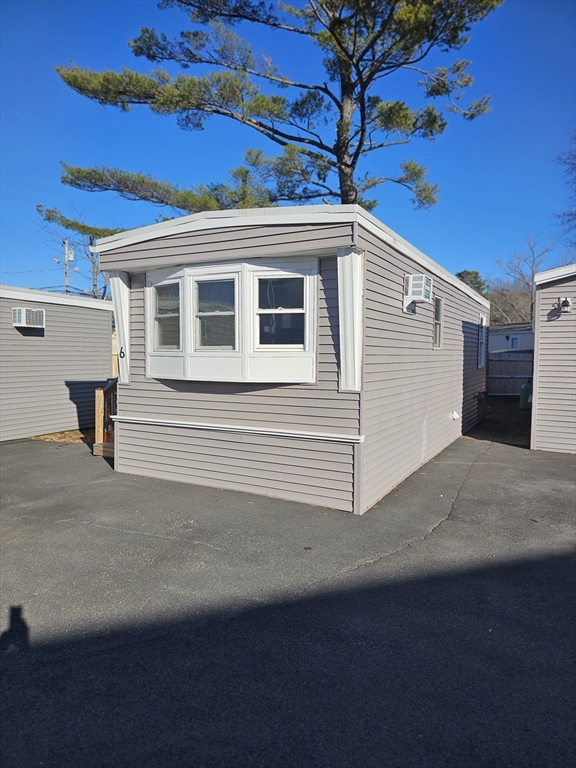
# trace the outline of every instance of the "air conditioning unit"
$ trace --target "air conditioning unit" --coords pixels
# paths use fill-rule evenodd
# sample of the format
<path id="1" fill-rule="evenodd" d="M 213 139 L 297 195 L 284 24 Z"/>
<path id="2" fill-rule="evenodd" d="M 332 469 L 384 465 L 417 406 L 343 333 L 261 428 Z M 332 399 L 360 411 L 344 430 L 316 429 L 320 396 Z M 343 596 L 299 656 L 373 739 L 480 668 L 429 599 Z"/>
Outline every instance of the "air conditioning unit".
<path id="1" fill-rule="evenodd" d="M 12 308 L 12 323 L 14 327 L 35 328 L 45 328 L 45 310 L 41 309 L 36 309 L 21 307 L 16 308 Z"/>
<path id="2" fill-rule="evenodd" d="M 432 295 L 433 281 L 431 277 L 423 274 L 405 275 L 405 289 L 403 305 L 404 311 L 407 311 L 408 306 L 415 302 L 421 302 L 432 303 Z"/>

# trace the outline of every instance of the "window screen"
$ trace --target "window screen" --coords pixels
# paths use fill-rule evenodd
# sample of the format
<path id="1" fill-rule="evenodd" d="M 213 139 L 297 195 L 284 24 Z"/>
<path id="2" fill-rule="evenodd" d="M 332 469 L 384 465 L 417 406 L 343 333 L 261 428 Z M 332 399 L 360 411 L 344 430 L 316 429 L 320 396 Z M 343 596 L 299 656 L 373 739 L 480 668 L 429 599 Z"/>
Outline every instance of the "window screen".
<path id="1" fill-rule="evenodd" d="M 304 346 L 305 332 L 304 285 L 304 277 L 291 277 L 289 278 L 258 278 L 258 323 L 259 345 L 265 345 Z"/>
<path id="2" fill-rule="evenodd" d="M 224 280 L 204 280 L 196 282 L 197 298 L 197 309 L 196 313 L 197 331 L 196 348 L 221 348 L 236 349 L 235 300 L 235 282 L 233 278 Z"/>
<path id="3" fill-rule="evenodd" d="M 155 333 L 154 346 L 156 350 L 180 349 L 180 286 L 178 282 L 164 285 L 158 285 L 155 289 Z"/>

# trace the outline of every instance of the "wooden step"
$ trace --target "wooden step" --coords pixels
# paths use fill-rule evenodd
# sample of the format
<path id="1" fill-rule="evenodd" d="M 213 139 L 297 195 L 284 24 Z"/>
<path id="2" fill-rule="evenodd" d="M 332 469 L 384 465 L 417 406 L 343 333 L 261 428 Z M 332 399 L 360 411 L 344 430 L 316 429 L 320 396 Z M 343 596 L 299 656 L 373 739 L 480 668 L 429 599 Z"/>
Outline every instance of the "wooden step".
<path id="1" fill-rule="evenodd" d="M 97 456 L 109 457 L 114 458 L 114 442 L 101 442 L 93 444 L 93 455 Z"/>

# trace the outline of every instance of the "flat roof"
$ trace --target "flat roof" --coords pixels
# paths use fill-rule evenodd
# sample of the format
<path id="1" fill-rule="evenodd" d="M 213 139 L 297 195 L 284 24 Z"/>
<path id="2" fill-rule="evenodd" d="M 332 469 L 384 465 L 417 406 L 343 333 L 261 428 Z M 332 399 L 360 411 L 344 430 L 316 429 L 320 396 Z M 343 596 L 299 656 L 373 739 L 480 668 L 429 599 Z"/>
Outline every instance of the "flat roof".
<path id="1" fill-rule="evenodd" d="M 143 227 L 122 232 L 97 240 L 96 245 L 90 247 L 93 252 L 103 253 L 127 246 L 145 242 L 173 235 L 230 227 L 246 227 L 282 225 L 357 223 L 370 231 L 382 240 L 413 260 L 425 269 L 444 279 L 488 309 L 490 302 L 376 218 L 358 205 L 324 205 L 318 205 L 226 210 L 202 212 Z"/>
<path id="2" fill-rule="evenodd" d="M 73 306 L 110 311 L 114 311 L 112 302 L 88 296 L 55 293 L 36 289 L 23 288 L 5 285 L 0 285 L 0 298 L 10 299 L 14 301 L 31 302 Z"/>

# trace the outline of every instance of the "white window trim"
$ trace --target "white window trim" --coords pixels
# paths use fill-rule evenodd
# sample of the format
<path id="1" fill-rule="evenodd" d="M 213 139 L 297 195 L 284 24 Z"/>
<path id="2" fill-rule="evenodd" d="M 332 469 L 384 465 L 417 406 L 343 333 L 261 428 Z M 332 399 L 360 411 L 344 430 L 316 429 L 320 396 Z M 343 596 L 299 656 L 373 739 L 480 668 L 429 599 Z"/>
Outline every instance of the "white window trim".
<path id="1" fill-rule="evenodd" d="M 190 294 L 190 299 L 189 303 L 190 309 L 191 337 L 191 349 L 192 353 L 212 353 L 217 354 L 234 352 L 238 352 L 239 348 L 239 271 L 231 271 L 222 273 L 206 275 L 202 275 L 190 274 L 189 286 Z M 234 308 L 235 326 L 235 343 L 234 347 L 201 347 L 199 344 L 199 317 L 197 303 L 197 286 L 199 282 L 212 281 L 223 281 L 226 280 L 234 280 L 234 290 L 235 304 Z"/>
<path id="2" fill-rule="evenodd" d="M 514 336 L 510 336 L 510 349 L 520 349 L 520 336 L 516 335 Z M 517 342 L 517 346 L 515 348 L 514 344 L 514 340 L 515 341 Z"/>
<path id="3" fill-rule="evenodd" d="M 444 315 L 444 298 L 437 296 L 433 296 L 433 349 L 442 349 L 443 345 Z M 439 301 L 440 315 L 440 319 L 436 321 L 436 302 Z M 436 337 L 436 326 L 439 325 L 439 337 L 438 344 L 435 343 Z"/>
<path id="4" fill-rule="evenodd" d="M 337 252 L 338 297 L 339 319 L 340 367 L 339 392 L 361 392 L 362 386 L 364 336 L 364 283 L 365 277 L 364 252 L 354 248 L 340 248 Z"/>
<path id="5" fill-rule="evenodd" d="M 129 384 L 130 380 L 130 278 L 127 272 L 120 271 L 110 272 L 110 280 L 117 335 L 118 361 L 118 379 L 120 384 Z"/>
<path id="6" fill-rule="evenodd" d="M 262 261 L 230 262 L 184 267 L 177 270 L 149 273 L 146 282 L 146 370 L 148 378 L 224 382 L 283 383 L 316 383 L 317 369 L 318 258 L 303 257 Z M 304 276 L 305 345 L 259 345 L 258 277 L 289 277 Z M 231 279 L 236 281 L 236 349 L 216 348 L 196 348 L 197 321 L 196 316 L 196 282 L 205 279 Z M 181 279 L 181 338 L 182 350 L 153 350 L 154 290 L 156 285 L 171 283 Z"/>
<path id="7" fill-rule="evenodd" d="M 479 319 L 478 332 L 478 361 L 477 366 L 479 370 L 485 368 L 486 362 L 487 338 L 487 316 L 481 315 Z"/>

